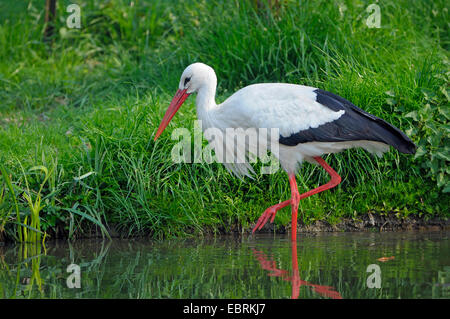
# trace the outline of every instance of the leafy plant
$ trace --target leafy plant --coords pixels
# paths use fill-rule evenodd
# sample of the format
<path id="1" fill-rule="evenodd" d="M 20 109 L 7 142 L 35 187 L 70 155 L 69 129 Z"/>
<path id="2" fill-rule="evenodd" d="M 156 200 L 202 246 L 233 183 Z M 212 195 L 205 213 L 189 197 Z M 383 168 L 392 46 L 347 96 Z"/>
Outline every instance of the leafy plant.
<path id="1" fill-rule="evenodd" d="M 450 77 L 450 71 L 445 74 L 440 76 L 445 79 L 445 83 L 441 86 L 437 92 L 426 90 L 422 91 L 426 105 L 404 116 L 412 119 L 412 125 L 407 133 L 418 138 L 418 148 L 414 158 L 426 171 L 426 176 L 435 181 L 438 187 L 445 193 L 450 192 L 450 125 L 449 121 L 450 117 L 450 110 L 448 106 L 450 102 L 448 85 Z"/>
<path id="2" fill-rule="evenodd" d="M 44 178 L 39 187 L 38 191 L 34 192 L 30 189 L 26 173 L 22 172 L 25 180 L 26 188 L 22 195 L 28 205 L 29 210 L 30 214 L 24 217 L 24 221 L 22 225 L 23 241 L 26 242 L 36 243 L 41 241 L 41 234 L 44 234 L 42 241 L 45 241 L 46 232 L 45 234 L 41 230 L 40 212 L 45 208 L 42 202 L 42 192 L 43 188 L 47 182 L 49 177 L 52 173 L 44 166 L 36 166 L 29 169 L 29 173 L 36 172 L 40 172 L 44 174 Z M 31 233 L 27 232 L 32 229 Z"/>

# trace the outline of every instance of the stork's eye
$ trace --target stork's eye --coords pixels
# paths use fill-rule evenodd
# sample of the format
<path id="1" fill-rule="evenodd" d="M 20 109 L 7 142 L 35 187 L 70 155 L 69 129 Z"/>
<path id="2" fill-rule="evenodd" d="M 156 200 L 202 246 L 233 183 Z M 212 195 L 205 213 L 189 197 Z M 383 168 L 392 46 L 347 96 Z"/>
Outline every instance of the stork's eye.
<path id="1" fill-rule="evenodd" d="M 186 85 L 190 80 L 192 78 L 188 77 L 186 78 L 185 79 L 184 84 L 186 87 Z"/>

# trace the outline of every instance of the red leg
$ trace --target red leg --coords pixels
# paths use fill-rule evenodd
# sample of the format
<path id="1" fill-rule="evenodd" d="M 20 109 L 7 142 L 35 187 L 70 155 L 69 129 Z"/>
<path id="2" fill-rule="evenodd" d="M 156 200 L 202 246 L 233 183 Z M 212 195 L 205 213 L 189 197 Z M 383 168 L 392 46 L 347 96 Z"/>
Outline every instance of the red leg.
<path id="1" fill-rule="evenodd" d="M 296 198 L 298 191 L 295 180 L 295 175 L 290 176 L 290 180 L 292 197 L 291 201 L 293 202 L 292 207 L 292 215 L 291 230 L 292 232 L 291 237 L 292 241 L 296 241 L 297 229 L 297 215 L 298 203 L 300 200 L 310 196 L 324 191 L 332 188 L 336 186 L 341 182 L 341 178 L 334 169 L 329 166 L 321 157 L 313 157 L 328 173 L 331 177 L 331 180 L 326 184 L 320 186 L 314 189 L 304 193 L 298 196 L 298 201 Z M 295 211 L 293 210 L 295 205 Z"/>
<path id="2" fill-rule="evenodd" d="M 300 277 L 297 254 L 297 243 L 295 240 L 292 244 L 292 276 L 289 276 L 289 272 L 286 270 L 277 268 L 276 262 L 272 259 L 269 259 L 268 256 L 261 251 L 259 251 L 253 248 L 254 255 L 261 265 L 262 269 L 269 271 L 268 276 L 273 277 L 280 277 L 284 280 L 292 282 L 292 289 L 291 298 L 296 299 L 299 297 L 299 291 L 301 286 L 308 286 L 312 287 L 314 291 L 322 295 L 322 296 L 329 297 L 335 299 L 343 299 L 339 292 L 335 291 L 333 287 L 317 285 L 303 280 Z"/>
<path id="3" fill-rule="evenodd" d="M 295 178 L 295 174 L 289 174 L 289 180 L 291 188 L 291 199 L 270 207 L 261 215 L 256 224 L 253 230 L 253 234 L 257 229 L 259 230 L 266 224 L 269 219 L 273 222 L 277 211 L 282 208 L 290 204 L 292 208 L 292 240 L 295 241 L 296 239 L 298 205 L 300 200 L 323 191 L 327 190 L 336 186 L 341 182 L 341 177 L 320 157 L 314 157 L 315 160 L 328 172 L 332 179 L 326 184 L 302 194 L 299 194 L 298 189 Z"/>
<path id="4" fill-rule="evenodd" d="M 300 200 L 310 196 L 321 192 L 332 188 L 336 186 L 341 182 L 341 178 L 334 169 L 329 166 L 321 157 L 314 157 L 314 158 L 328 173 L 331 177 L 331 180 L 326 184 L 319 186 L 319 187 L 309 191 L 300 195 Z"/>
<path id="5" fill-rule="evenodd" d="M 295 174 L 291 174 L 293 175 L 289 175 L 289 180 L 291 188 L 291 208 L 292 212 L 291 221 L 291 239 L 292 241 L 296 241 L 297 229 L 297 216 L 299 203 L 301 198 L 299 193 L 295 177 Z"/>
<path id="6" fill-rule="evenodd" d="M 259 218 L 256 224 L 253 229 L 253 233 L 257 230 L 259 230 L 266 224 L 270 217 L 270 222 L 273 223 L 277 211 L 291 203 L 291 200 L 287 200 L 283 202 L 272 206 L 266 209 L 263 213 Z"/>

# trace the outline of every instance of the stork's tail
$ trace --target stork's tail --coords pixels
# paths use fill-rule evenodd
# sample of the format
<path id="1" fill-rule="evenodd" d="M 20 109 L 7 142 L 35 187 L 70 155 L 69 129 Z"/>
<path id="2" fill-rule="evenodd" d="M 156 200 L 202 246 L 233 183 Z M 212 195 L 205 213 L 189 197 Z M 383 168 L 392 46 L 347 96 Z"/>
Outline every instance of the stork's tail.
<path id="1" fill-rule="evenodd" d="M 396 127 L 382 119 L 367 112 L 356 106 L 347 100 L 335 94 L 322 90 L 318 89 L 314 91 L 318 94 L 318 101 L 336 111 L 340 110 L 342 108 L 346 111 L 349 118 L 356 119 L 356 117 L 350 113 L 357 114 L 370 121 L 365 121 L 367 132 L 370 132 L 369 136 L 369 140 L 379 141 L 392 146 L 400 152 L 408 154 L 414 154 L 417 147 L 406 134 Z"/>
<path id="2" fill-rule="evenodd" d="M 399 129 L 391 124 L 379 118 L 378 118 L 373 122 L 374 124 L 372 128 L 374 135 L 376 135 L 380 140 L 389 145 L 390 145 L 402 153 L 409 154 L 415 154 L 417 147 L 407 135 Z"/>

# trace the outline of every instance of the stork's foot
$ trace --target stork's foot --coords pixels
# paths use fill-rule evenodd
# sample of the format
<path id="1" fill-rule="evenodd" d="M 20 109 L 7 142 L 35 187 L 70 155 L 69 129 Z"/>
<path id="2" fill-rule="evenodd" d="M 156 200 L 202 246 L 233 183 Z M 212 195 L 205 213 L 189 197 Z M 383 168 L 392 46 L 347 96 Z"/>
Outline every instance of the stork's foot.
<path id="1" fill-rule="evenodd" d="M 320 164 L 328 173 L 331 177 L 331 180 L 326 184 L 318 187 L 303 194 L 299 194 L 295 177 L 295 174 L 289 174 L 289 179 L 291 190 L 291 199 L 270 207 L 264 211 L 265 212 L 261 215 L 253 229 L 253 234 L 256 230 L 260 230 L 267 222 L 270 218 L 271 223 L 273 222 L 277 211 L 282 208 L 290 204 L 292 208 L 292 220 L 291 224 L 292 228 L 292 241 L 295 242 L 296 240 L 297 228 L 297 217 L 299 201 L 305 198 L 310 196 L 321 192 L 334 187 L 341 182 L 341 177 L 320 157 L 314 157 L 318 164 Z"/>
<path id="2" fill-rule="evenodd" d="M 290 202 L 292 201 L 288 200 L 281 203 L 272 206 L 266 209 L 263 213 L 259 218 L 252 232 L 253 233 L 257 230 L 261 230 L 262 228 L 268 221 L 269 219 L 272 224 L 274 220 L 276 215 L 276 212 L 282 208 L 290 204 Z"/>

